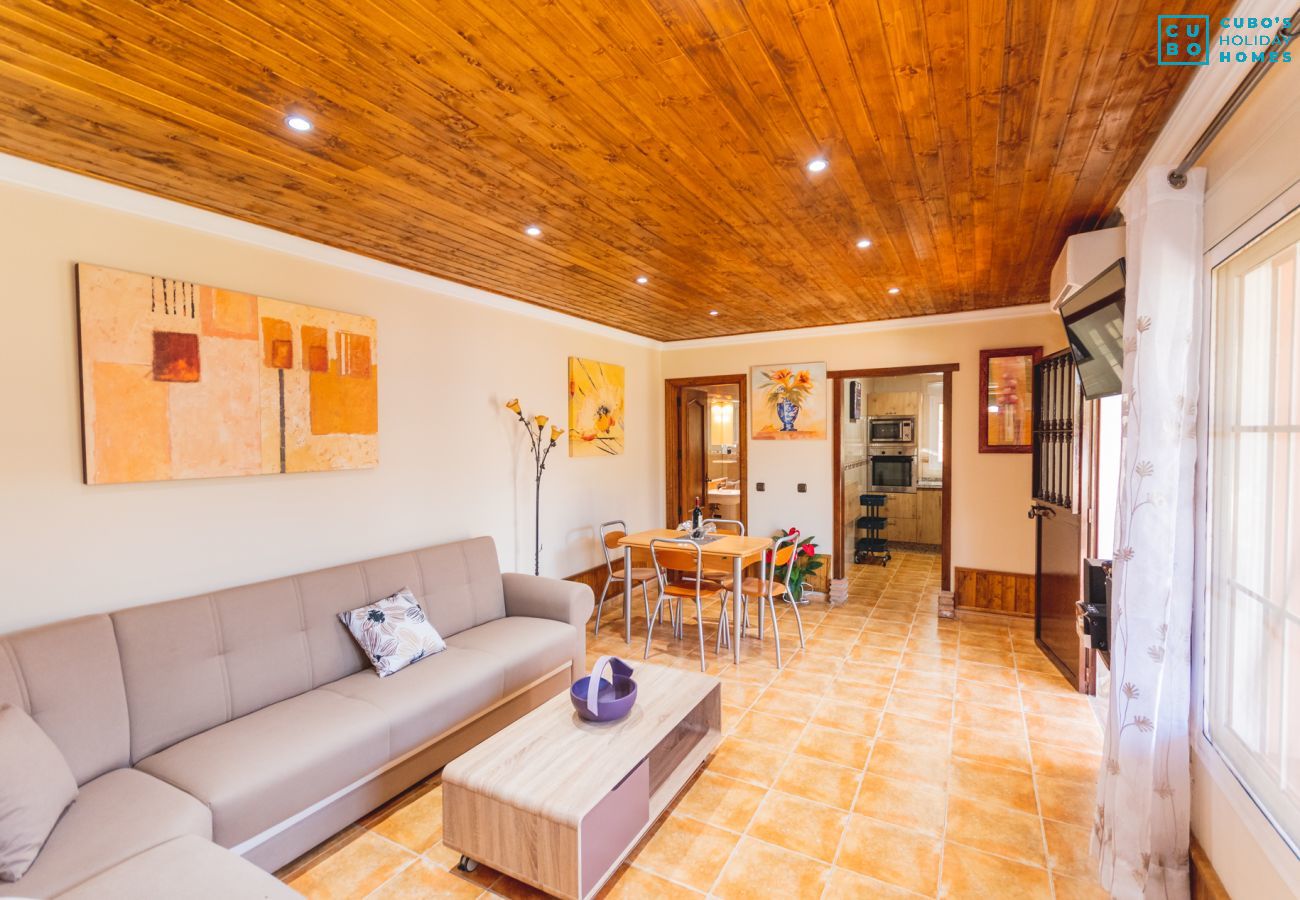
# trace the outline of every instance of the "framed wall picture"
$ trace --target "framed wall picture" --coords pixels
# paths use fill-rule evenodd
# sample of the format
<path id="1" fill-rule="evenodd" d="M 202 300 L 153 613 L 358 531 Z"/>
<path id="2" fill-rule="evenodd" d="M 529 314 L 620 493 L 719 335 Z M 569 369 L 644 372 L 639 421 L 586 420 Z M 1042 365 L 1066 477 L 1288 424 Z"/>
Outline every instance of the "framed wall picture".
<path id="1" fill-rule="evenodd" d="M 376 321 L 370 317 L 284 301 L 163 276 L 135 273 L 83 263 L 77 269 L 86 484 L 103 484 L 369 468 L 378 464 L 378 361 Z"/>
<path id="2" fill-rule="evenodd" d="M 980 351 L 979 448 L 981 453 L 1032 453 L 1033 392 L 1033 367 L 1041 359 L 1042 347 L 1022 347 Z"/>
<path id="3" fill-rule="evenodd" d="M 751 398 L 750 414 L 752 440 L 825 440 L 827 436 L 827 371 L 825 363 L 790 363 L 753 367 L 750 372 Z"/>

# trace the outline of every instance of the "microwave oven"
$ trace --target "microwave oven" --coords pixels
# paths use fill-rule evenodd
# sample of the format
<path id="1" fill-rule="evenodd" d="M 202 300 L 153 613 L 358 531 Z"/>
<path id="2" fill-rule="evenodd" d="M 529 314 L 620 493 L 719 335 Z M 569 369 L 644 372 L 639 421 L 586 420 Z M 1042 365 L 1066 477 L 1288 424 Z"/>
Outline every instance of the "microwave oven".
<path id="1" fill-rule="evenodd" d="M 916 441 L 915 432 L 915 417 L 907 416 L 882 416 L 868 418 L 868 444 L 914 445 Z"/>

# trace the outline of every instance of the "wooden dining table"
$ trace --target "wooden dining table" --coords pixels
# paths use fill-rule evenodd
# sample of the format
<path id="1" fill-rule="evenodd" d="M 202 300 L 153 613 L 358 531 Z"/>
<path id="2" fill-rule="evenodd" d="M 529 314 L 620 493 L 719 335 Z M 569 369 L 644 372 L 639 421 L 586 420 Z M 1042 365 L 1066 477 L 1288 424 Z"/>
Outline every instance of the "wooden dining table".
<path id="1" fill-rule="evenodd" d="M 774 545 L 771 538 L 717 533 L 708 536 L 713 539 L 700 543 L 705 568 L 710 568 L 709 562 L 724 564 L 713 568 L 729 567 L 732 571 L 733 585 L 740 586 L 744 569 L 757 562 L 760 566 L 760 579 L 766 580 L 766 551 Z M 682 531 L 665 528 L 648 530 L 626 535 L 618 542 L 624 553 L 624 607 L 625 641 L 631 642 L 631 616 L 633 585 L 631 578 L 633 549 L 642 549 L 648 551 L 653 540 L 680 540 L 686 536 Z M 734 662 L 740 663 L 740 647 L 743 613 L 741 592 L 732 591 L 734 638 L 731 642 Z"/>

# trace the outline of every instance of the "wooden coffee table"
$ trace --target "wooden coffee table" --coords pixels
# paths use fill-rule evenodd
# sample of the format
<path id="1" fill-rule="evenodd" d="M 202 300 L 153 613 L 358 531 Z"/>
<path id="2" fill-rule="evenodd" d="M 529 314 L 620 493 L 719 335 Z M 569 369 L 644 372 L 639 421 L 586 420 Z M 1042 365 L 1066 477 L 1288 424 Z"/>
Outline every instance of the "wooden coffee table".
<path id="1" fill-rule="evenodd" d="M 595 894 L 721 741 L 720 683 L 714 676 L 644 663 L 633 670 L 639 696 L 631 713 L 619 722 L 600 724 L 581 720 L 564 691 L 447 765 L 443 775 L 444 844 L 463 854 L 462 866 L 471 869 L 480 862 L 554 895 L 582 900 Z"/>

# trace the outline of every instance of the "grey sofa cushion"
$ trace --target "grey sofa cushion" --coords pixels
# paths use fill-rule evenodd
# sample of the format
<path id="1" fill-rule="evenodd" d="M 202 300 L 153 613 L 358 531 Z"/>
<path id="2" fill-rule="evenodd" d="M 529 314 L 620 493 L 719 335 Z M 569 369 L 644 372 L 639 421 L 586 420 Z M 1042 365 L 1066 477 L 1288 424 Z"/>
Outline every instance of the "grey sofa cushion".
<path id="1" fill-rule="evenodd" d="M 117 769 L 82 785 L 79 796 L 56 825 L 39 856 L 23 878 L 13 883 L 0 883 L 0 897 L 50 897 L 100 873 L 130 857 L 184 834 L 210 839 L 212 819 L 208 809 L 195 798 L 144 773 L 130 769 Z"/>
<path id="2" fill-rule="evenodd" d="M 0 881 L 14 882 L 25 874 L 66 808 L 78 796 L 77 784 L 58 748 L 25 711 L 12 705 L 0 705 L 0 777 Z"/>
<path id="3" fill-rule="evenodd" d="M 63 622 L 11 634 L 0 640 L 0 701 L 24 709 L 56 744 L 79 784 L 129 764 L 129 721 L 119 654 L 110 618 L 103 614 Z"/>
<path id="4" fill-rule="evenodd" d="M 183 836 L 145 851 L 59 895 L 59 900 L 238 900 L 291 900 L 302 896 L 266 872 L 230 851 L 193 836 Z"/>
<path id="5" fill-rule="evenodd" d="M 459 633 L 447 639 L 448 647 L 484 653 L 504 668 L 503 694 L 509 694 L 573 659 L 575 634 L 573 626 L 553 620 L 520 616 L 511 616 L 483 624 Z"/>
<path id="6" fill-rule="evenodd" d="M 212 810 L 214 841 L 229 848 L 234 846 L 291 817 L 384 765 L 390 760 L 388 719 L 372 705 L 325 690 L 316 690 L 279 702 L 199 734 L 140 761 L 137 767 L 195 796 Z"/>
<path id="7" fill-rule="evenodd" d="M 362 670 L 368 663 L 336 616 L 409 587 L 433 625 L 443 637 L 505 615 L 505 599 L 495 548 L 491 538 L 479 538 L 403 553 L 190 598 L 123 610 L 113 614 L 130 713 L 130 759 L 136 762 L 203 731 Z"/>
<path id="8" fill-rule="evenodd" d="M 382 712 L 390 728 L 391 754 L 395 757 L 414 749 L 495 703 L 503 694 L 505 665 L 487 655 L 450 648 L 420 660 L 382 680 L 374 671 L 363 671 L 321 688 L 371 705 Z"/>

